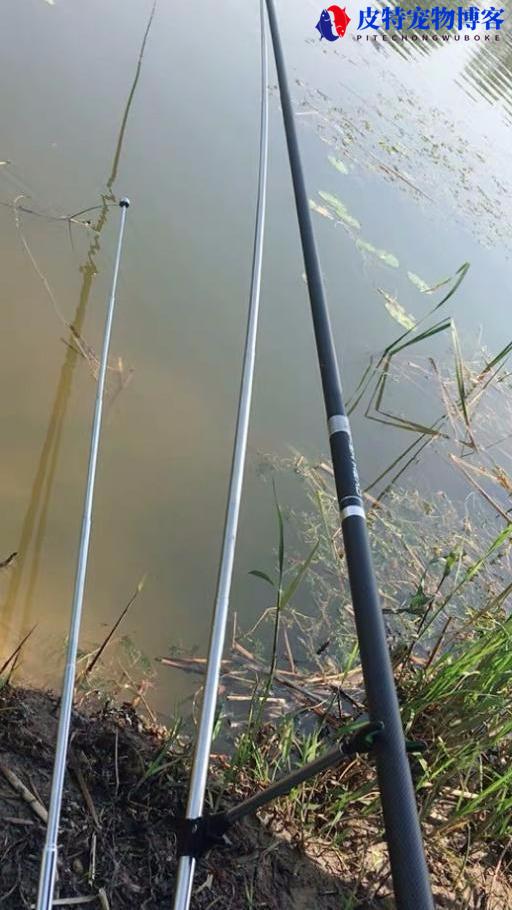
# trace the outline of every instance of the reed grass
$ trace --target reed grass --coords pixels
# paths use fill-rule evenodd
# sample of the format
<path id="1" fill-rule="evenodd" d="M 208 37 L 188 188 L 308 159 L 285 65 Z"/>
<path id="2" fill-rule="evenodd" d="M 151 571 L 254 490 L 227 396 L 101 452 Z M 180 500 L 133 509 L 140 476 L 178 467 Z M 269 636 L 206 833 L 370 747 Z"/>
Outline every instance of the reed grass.
<path id="1" fill-rule="evenodd" d="M 457 504 L 446 495 L 416 490 L 412 480 L 401 489 L 393 485 L 380 500 L 368 497 L 368 521 L 407 738 L 425 743 L 425 752 L 410 759 L 430 855 L 451 855 L 463 871 L 477 851 L 502 871 L 512 867 L 512 618 L 508 613 L 512 590 L 510 498 L 512 483 L 507 470 L 511 455 L 504 443 L 503 412 L 508 415 L 509 378 L 504 368 L 512 346 L 506 345 L 495 357 L 483 352 L 469 363 L 464 361 L 462 344 L 451 317 L 413 337 L 422 341 L 449 329 L 455 356 L 448 367 L 430 362 L 429 374 L 435 378 L 443 413 L 430 429 L 419 420 L 407 421 L 410 430 L 436 440 L 432 460 L 440 457 L 470 484 L 471 496 Z M 281 620 L 293 645 L 297 667 L 313 666 L 330 678 L 337 672 L 333 693 L 360 669 L 332 473 L 328 463 L 312 464 L 298 456 L 287 460 L 269 459 L 268 467 L 274 479 L 278 471 L 295 472 L 305 495 L 304 508 L 288 513 L 305 546 L 306 558 L 284 551 L 283 511 L 279 509 L 279 544 L 276 550 L 281 585 L 284 564 L 299 566 L 300 586 L 293 587 Z M 319 841 L 337 849 L 362 849 L 362 844 L 383 838 L 375 770 L 370 758 L 358 757 L 347 765 L 298 788 L 280 801 L 276 813 L 299 842 Z M 298 710 L 255 730 L 250 721 L 237 742 L 234 778 L 246 789 L 262 786 L 296 766 L 306 763 L 332 743 L 333 727 Z M 373 379 L 374 410 L 382 412 L 386 382 L 392 368 L 389 358 L 367 372 L 356 395 L 362 397 Z M 286 654 L 275 625 L 268 676 L 271 683 Z M 348 735 L 356 717 L 340 714 L 336 736 Z M 455 292 L 468 268 L 463 266 L 444 302 Z M 405 427 L 390 411 L 382 417 L 394 426 Z M 272 613 L 268 610 L 256 627 L 260 636 Z M 397 352 L 415 342 L 402 336 L 396 344 Z M 268 584 L 275 584 L 267 573 L 253 572 Z"/>

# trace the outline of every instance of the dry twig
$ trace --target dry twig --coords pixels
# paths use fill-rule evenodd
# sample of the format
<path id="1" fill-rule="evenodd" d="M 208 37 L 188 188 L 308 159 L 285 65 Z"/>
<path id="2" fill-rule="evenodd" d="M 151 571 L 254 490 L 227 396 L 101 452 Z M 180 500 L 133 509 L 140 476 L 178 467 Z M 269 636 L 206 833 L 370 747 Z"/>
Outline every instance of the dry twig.
<path id="1" fill-rule="evenodd" d="M 15 773 L 0 761 L 0 771 L 11 786 L 38 817 L 46 824 L 48 819 L 48 814 L 46 809 L 42 804 L 21 781 Z"/>

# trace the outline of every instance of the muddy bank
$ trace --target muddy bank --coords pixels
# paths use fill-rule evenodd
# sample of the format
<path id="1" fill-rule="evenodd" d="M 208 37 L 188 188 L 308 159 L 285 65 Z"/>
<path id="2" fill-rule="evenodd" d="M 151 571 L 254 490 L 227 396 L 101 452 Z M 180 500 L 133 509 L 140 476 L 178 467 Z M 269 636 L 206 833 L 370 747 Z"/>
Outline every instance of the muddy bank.
<path id="1" fill-rule="evenodd" d="M 72 744 L 63 805 L 56 906 L 87 906 L 103 908 L 170 908 L 172 899 L 176 862 L 176 841 L 172 819 L 182 811 L 186 791 L 188 762 L 186 746 L 177 741 L 166 754 L 166 730 L 146 724 L 129 704 L 120 707 L 90 696 L 74 715 Z M 286 804 L 274 807 L 268 816 L 239 825 L 230 832 L 227 847 L 211 851 L 200 863 L 193 906 L 197 910 L 209 908 L 266 908 L 270 910 L 359 908 L 393 908 L 386 871 L 376 862 L 374 872 L 362 871 L 363 857 L 372 849 L 385 863 L 385 852 L 376 832 L 362 826 L 348 838 L 344 855 L 323 843 L 305 842 L 300 830 L 288 822 Z M 5 686 L 0 693 L 0 904 L 8 910 L 34 906 L 40 857 L 44 836 L 44 814 L 48 801 L 56 727 L 57 699 L 48 693 Z M 463 878 L 474 878 L 466 899 L 454 897 L 461 883 L 454 882 L 460 871 L 446 857 L 430 855 L 439 908 L 484 908 L 512 906 L 511 894 L 497 869 L 483 859 L 468 866 Z M 219 793 L 226 760 L 219 755 L 209 799 Z M 247 780 L 236 793 L 225 792 L 225 805 L 244 794 L 252 784 Z"/>
<path id="2" fill-rule="evenodd" d="M 74 716 L 71 758 L 63 804 L 57 898 L 79 898 L 92 907 L 170 908 L 173 893 L 176 847 L 172 818 L 181 811 L 186 793 L 187 759 L 178 754 L 169 755 L 156 774 L 151 772 L 165 742 L 164 730 L 147 726 L 130 706 L 103 705 L 91 698 Z M 0 815 L 3 823 L 0 838 L 1 887 L 0 903 L 9 910 L 32 906 L 36 896 L 39 860 L 44 838 L 44 823 L 38 814 L 48 803 L 56 725 L 57 700 L 49 693 L 5 687 L 0 694 L 0 759 L 3 772 L 0 778 Z M 343 887 L 336 877 L 288 843 L 275 838 L 256 820 L 230 832 L 231 848 L 212 851 L 200 865 L 194 907 L 259 907 L 278 908 L 306 907 L 340 908 L 340 900 L 357 886 Z M 13 788 L 17 778 L 35 799 L 31 804 Z"/>

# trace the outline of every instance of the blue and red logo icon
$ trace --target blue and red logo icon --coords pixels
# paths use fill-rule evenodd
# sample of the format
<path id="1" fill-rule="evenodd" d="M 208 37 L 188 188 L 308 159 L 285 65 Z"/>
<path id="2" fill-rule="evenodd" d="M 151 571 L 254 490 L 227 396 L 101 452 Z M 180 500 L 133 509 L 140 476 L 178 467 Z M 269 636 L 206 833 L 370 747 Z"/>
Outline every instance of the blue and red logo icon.
<path id="1" fill-rule="evenodd" d="M 343 9 L 336 5 L 333 5 L 322 11 L 316 27 L 320 34 L 320 40 L 324 38 L 329 41 L 335 41 L 344 36 L 348 25 L 351 21 L 344 7 Z"/>

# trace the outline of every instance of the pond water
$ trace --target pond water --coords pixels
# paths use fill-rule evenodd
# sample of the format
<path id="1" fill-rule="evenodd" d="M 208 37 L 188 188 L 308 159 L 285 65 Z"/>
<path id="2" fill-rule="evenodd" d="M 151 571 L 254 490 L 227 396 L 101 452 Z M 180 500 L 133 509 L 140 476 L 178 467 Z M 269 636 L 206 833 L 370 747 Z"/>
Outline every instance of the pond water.
<path id="1" fill-rule="evenodd" d="M 72 590 L 94 394 L 95 353 L 100 346 L 119 218 L 115 200 L 126 194 L 132 199 L 120 282 L 96 500 L 82 640 L 84 650 L 100 642 L 143 576 L 146 582 L 121 630 L 149 660 L 176 647 L 205 650 L 220 546 L 249 286 L 257 169 L 259 48 L 258 4 L 207 4 L 192 13 L 191 6 L 144 0 L 26 0 L 5 10 L 1 35 L 0 160 L 0 294 L 3 322 L 0 344 L 2 443 L 0 450 L 0 560 L 17 550 L 17 561 L 0 571 L 1 652 L 7 656 L 26 631 L 36 625 L 25 660 L 26 675 L 51 684 L 60 672 Z M 414 273 L 431 287 L 469 261 L 470 268 L 452 304 L 460 335 L 471 351 L 476 338 L 494 352 L 510 340 L 512 226 L 510 148 L 512 107 L 512 47 L 505 25 L 498 42 L 451 42 L 418 46 L 355 39 L 355 29 L 333 45 L 320 40 L 314 27 L 321 10 L 316 3 L 281 0 L 278 7 L 311 199 L 325 209 L 325 193 L 341 199 L 349 216 L 340 223 L 313 215 L 346 391 L 354 390 L 369 358 L 404 331 L 385 305 L 384 291 L 417 319 L 431 305 L 406 273 Z M 232 599 L 241 623 L 253 621 L 267 604 L 251 569 L 272 566 L 275 526 L 272 492 L 258 471 L 262 455 L 300 451 L 315 459 L 327 450 L 324 415 L 278 98 L 271 69 L 270 171 L 261 322 L 247 474 Z M 353 417 L 356 451 L 363 483 L 370 483 L 410 440 L 410 434 L 370 421 L 358 410 Z M 150 700 L 165 714 L 192 690 L 194 681 L 160 668 Z M 425 423 L 433 415 L 415 387 L 397 389 L 399 410 Z M 449 341 L 432 338 L 432 351 L 442 353 Z M 359 7 L 350 1 L 346 7 L 356 26 Z M 81 354 L 69 333 L 71 323 L 80 335 Z M 77 221 L 61 218 L 94 207 Z M 294 493 L 283 484 L 282 495 L 288 505 Z"/>

